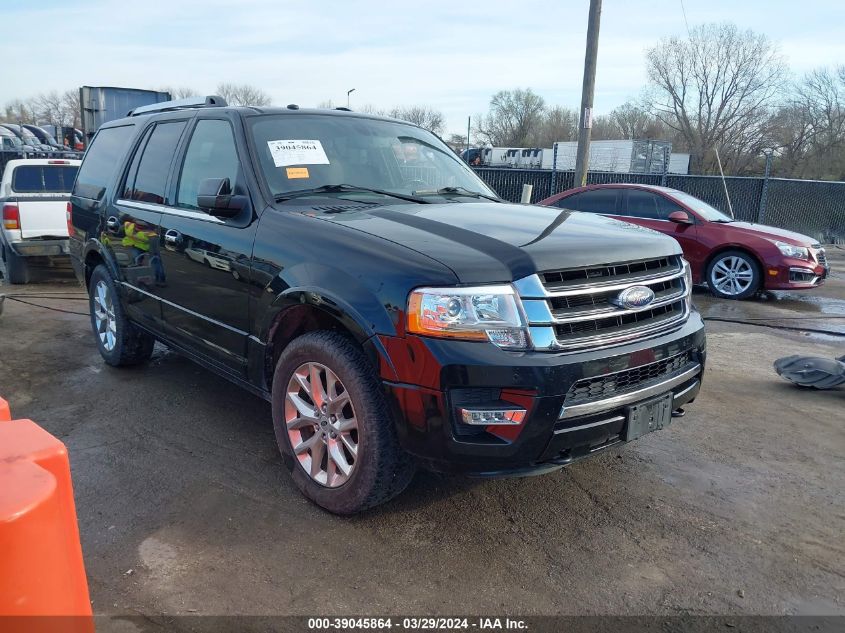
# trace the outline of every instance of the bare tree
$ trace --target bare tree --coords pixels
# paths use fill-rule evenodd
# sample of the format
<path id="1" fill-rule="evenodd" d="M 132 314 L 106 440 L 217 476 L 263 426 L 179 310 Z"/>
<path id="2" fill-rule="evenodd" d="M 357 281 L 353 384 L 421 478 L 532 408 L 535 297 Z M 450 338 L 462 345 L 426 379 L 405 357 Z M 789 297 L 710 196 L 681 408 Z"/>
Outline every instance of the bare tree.
<path id="1" fill-rule="evenodd" d="M 43 93 L 35 97 L 31 101 L 31 105 L 39 123 L 44 123 L 56 126 L 68 125 L 68 111 L 64 96 L 54 89 L 53 91 L 47 93 Z"/>
<path id="2" fill-rule="evenodd" d="M 389 111 L 389 116 L 407 121 L 419 126 L 437 135 L 442 135 L 445 129 L 445 118 L 442 112 L 425 105 L 416 105 L 412 106 L 396 106 Z"/>
<path id="3" fill-rule="evenodd" d="M 578 119 L 578 114 L 576 110 L 560 106 L 554 106 L 545 111 L 536 134 L 532 140 L 539 147 L 551 147 L 556 141 L 571 141 L 577 139 Z"/>
<path id="4" fill-rule="evenodd" d="M 776 150 L 778 158 L 778 173 L 785 176 L 824 178 L 841 178 L 845 169 L 845 65 L 833 71 L 826 69 L 818 69 L 807 74 L 795 88 L 793 97 L 788 103 L 781 107 L 772 119 L 772 147 Z"/>
<path id="5" fill-rule="evenodd" d="M 645 108 L 630 100 L 617 107 L 610 113 L 609 117 L 618 130 L 619 138 L 629 139 L 660 138 L 668 136 L 664 124 Z"/>
<path id="6" fill-rule="evenodd" d="M 158 89 L 161 92 L 166 92 L 170 94 L 172 99 L 181 99 L 199 96 L 202 94 L 199 91 L 191 87 L 185 86 L 174 87 L 170 86 L 165 86 Z"/>
<path id="7" fill-rule="evenodd" d="M 785 74 L 785 66 L 776 49 L 765 36 L 749 31 L 741 31 L 733 24 L 708 24 L 693 28 L 688 39 L 672 38 L 663 40 L 647 52 L 647 70 L 651 85 L 650 106 L 653 113 L 669 127 L 681 135 L 690 150 L 692 170 L 701 172 L 712 166 L 714 148 L 722 149 L 730 142 L 742 144 L 742 139 L 750 139 L 766 121 Z"/>
<path id="8" fill-rule="evenodd" d="M 64 92 L 62 95 L 63 110 L 65 114 L 65 124 L 77 128 L 82 128 L 82 106 L 80 98 L 80 93 L 79 89 L 71 89 Z"/>
<path id="9" fill-rule="evenodd" d="M 355 109 L 359 112 L 366 114 L 370 114 L 380 116 L 386 116 L 386 112 L 381 108 L 373 104 L 365 104 L 360 107 Z"/>
<path id="10" fill-rule="evenodd" d="M 523 147 L 535 144 L 545 110 L 545 101 L 530 89 L 505 90 L 498 92 L 491 98 L 488 115 L 477 117 L 475 134 L 483 141 L 497 146 L 506 146 Z"/>
<path id="11" fill-rule="evenodd" d="M 229 105 L 240 106 L 267 106 L 271 105 L 272 101 L 271 97 L 259 88 L 248 84 L 237 84 L 225 82 L 219 84 L 216 90 L 216 94 L 223 97 Z"/>
<path id="12" fill-rule="evenodd" d="M 33 107 L 30 103 L 19 99 L 15 99 L 4 106 L 4 113 L 3 118 L 5 122 L 13 123 L 32 124 L 36 124 L 37 117 Z"/>
<path id="13" fill-rule="evenodd" d="M 625 138 L 619 127 L 612 115 L 597 115 L 593 117 L 592 123 L 591 136 L 592 140 L 617 140 Z"/>

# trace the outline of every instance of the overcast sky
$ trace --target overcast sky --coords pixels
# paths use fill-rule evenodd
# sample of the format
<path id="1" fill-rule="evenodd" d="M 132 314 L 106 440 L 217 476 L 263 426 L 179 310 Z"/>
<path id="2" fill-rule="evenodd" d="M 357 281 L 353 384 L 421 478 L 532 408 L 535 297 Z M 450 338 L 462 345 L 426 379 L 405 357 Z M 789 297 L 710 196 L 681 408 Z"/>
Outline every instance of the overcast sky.
<path id="1" fill-rule="evenodd" d="M 450 133 L 465 130 L 467 116 L 486 111 L 490 97 L 496 90 L 530 86 L 550 103 L 577 107 L 580 98 L 588 0 L 467 0 L 365 1 L 305 0 L 0 0 L 5 28 L 0 43 L 1 64 L 0 103 L 54 89 L 63 90 L 85 84 L 133 87 L 189 86 L 209 94 L 220 81 L 252 83 L 270 94 L 277 105 L 295 103 L 310 107 L 328 99 L 345 106 L 347 89 L 354 88 L 352 108 L 368 104 L 386 108 L 399 104 L 429 104 L 445 113 Z M 820 66 L 845 63 L 845 0 L 684 0 L 689 26 L 712 21 L 730 21 L 766 34 L 777 43 L 795 74 Z M 681 0 L 603 0 L 595 104 L 596 113 L 604 113 L 638 93 L 645 83 L 644 50 L 662 37 L 685 34 Z"/>

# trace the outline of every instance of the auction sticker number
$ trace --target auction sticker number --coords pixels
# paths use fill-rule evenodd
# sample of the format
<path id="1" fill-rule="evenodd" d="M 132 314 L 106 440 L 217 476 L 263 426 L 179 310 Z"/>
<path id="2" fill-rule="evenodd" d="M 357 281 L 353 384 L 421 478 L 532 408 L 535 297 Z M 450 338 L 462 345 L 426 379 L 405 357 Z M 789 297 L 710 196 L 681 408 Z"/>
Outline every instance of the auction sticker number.
<path id="1" fill-rule="evenodd" d="M 272 140 L 267 142 L 272 157 L 276 167 L 283 167 L 295 165 L 308 165 L 331 164 L 320 141 L 316 140 L 292 140 Z"/>

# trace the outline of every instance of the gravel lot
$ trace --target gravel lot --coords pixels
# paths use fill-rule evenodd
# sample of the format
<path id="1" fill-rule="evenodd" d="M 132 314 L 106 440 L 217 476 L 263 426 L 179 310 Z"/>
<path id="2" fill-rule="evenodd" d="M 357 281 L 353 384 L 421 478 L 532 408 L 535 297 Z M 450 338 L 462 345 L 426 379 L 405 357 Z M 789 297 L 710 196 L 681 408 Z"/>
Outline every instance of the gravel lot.
<path id="1" fill-rule="evenodd" d="M 87 317 L 50 311 L 6 300 L 0 323 L 0 394 L 10 400 L 14 417 L 32 417 L 69 446 L 82 540 L 95 613 L 103 614 L 546 614 L 845 614 L 845 406 L 845 388 L 827 392 L 802 391 L 777 378 L 771 366 L 775 358 L 797 352 L 830 357 L 845 354 L 845 339 L 716 321 L 708 323 L 709 365 L 701 396 L 671 428 L 547 476 L 482 482 L 420 473 L 403 497 L 362 517 L 334 518 L 306 502 L 295 489 L 277 454 L 268 404 L 161 347 L 148 367 L 117 371 L 100 362 Z M 782 325 L 845 330 L 845 305 L 845 276 L 838 271 L 823 289 L 809 293 L 781 293 L 751 302 L 718 302 L 701 292 L 695 298 L 706 315 L 733 318 L 779 318 Z M 0 291 L 82 293 L 68 273 L 50 273 L 39 283 Z M 52 298 L 31 301 L 67 310 L 87 311 L 84 301 Z M 845 271 L 845 251 L 832 251 L 831 260 L 836 270 Z"/>

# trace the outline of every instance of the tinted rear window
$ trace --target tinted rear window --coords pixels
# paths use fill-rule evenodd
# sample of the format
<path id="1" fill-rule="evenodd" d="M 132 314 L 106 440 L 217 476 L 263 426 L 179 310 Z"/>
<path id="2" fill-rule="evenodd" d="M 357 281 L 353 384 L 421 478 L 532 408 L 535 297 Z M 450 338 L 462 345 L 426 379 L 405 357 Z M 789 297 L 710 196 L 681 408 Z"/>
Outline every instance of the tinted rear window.
<path id="1" fill-rule="evenodd" d="M 84 158 L 73 192 L 76 196 L 92 199 L 100 199 L 103 195 L 107 186 L 120 163 L 134 130 L 133 125 L 101 129 L 95 136 Z"/>
<path id="2" fill-rule="evenodd" d="M 45 165 L 27 165 L 18 167 L 13 171 L 12 184 L 13 191 L 21 193 L 55 193 L 70 192 L 78 170 L 77 166 Z"/>
<path id="3" fill-rule="evenodd" d="M 616 205 L 617 191 L 614 189 L 596 189 L 578 193 L 562 199 L 555 203 L 558 207 L 585 212 L 608 214 L 614 214 L 616 211 Z"/>

